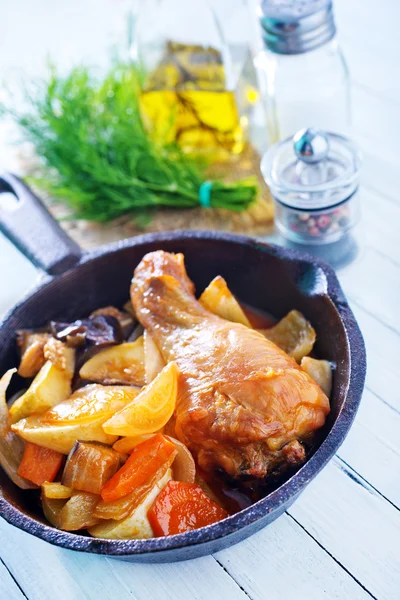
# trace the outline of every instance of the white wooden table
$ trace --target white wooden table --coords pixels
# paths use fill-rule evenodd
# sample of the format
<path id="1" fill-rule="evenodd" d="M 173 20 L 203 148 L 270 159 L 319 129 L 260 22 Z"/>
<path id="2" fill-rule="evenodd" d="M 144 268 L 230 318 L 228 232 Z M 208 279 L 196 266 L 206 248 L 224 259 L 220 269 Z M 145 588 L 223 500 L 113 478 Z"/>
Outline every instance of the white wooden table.
<path id="1" fill-rule="evenodd" d="M 368 356 L 368 374 L 363 401 L 351 432 L 336 456 L 285 515 L 261 532 L 240 544 L 215 555 L 189 562 L 166 565 L 137 565 L 61 550 L 0 522 L 0 599 L 5 600 L 48 600 L 163 599 L 286 599 L 290 600 L 359 599 L 400 600 L 400 316 L 400 204 L 399 183 L 400 97 L 399 61 L 400 57 L 400 4 L 395 0 L 336 0 L 337 20 L 353 79 L 354 135 L 363 150 L 365 161 L 362 190 L 363 221 L 359 235 L 360 251 L 356 260 L 338 274 L 365 337 Z M 15 0 L 14 5 L 0 8 L 10 18 L 0 40 L 0 55 L 11 50 L 22 55 L 21 44 L 27 53 L 25 65 L 35 60 L 35 48 L 41 35 L 46 36 L 46 18 L 56 22 L 56 8 L 72 23 L 76 2 L 69 2 L 67 8 L 42 0 L 35 3 Z M 35 271 L 5 240 L 0 238 L 0 313 L 10 307 L 35 280 Z M 104 7 L 106 0 L 96 2 L 84 1 L 94 11 Z M 13 27 L 12 19 L 19 11 L 22 21 Z M 50 14 L 36 16 L 46 4 Z M 0 157 L 8 159 L 3 146 Z"/>

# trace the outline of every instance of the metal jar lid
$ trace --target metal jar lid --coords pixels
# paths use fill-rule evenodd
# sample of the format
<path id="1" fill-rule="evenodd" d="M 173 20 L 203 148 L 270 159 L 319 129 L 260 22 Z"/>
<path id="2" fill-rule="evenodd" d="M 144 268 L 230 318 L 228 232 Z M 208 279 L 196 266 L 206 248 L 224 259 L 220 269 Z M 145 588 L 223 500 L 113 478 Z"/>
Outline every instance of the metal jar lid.
<path id="1" fill-rule="evenodd" d="M 264 43 L 269 50 L 279 54 L 298 54 L 310 51 L 326 43 L 334 37 L 336 32 L 332 6 L 332 0 L 261 0 L 259 6 L 259 15 Z"/>
<path id="2" fill-rule="evenodd" d="M 261 170 L 275 200 L 287 207 L 310 212 L 334 207 L 348 200 L 358 190 L 361 162 L 361 156 L 354 144 L 347 138 L 337 134 L 324 132 L 311 128 L 300 131 L 295 135 L 271 147 L 264 156 L 261 162 Z"/>

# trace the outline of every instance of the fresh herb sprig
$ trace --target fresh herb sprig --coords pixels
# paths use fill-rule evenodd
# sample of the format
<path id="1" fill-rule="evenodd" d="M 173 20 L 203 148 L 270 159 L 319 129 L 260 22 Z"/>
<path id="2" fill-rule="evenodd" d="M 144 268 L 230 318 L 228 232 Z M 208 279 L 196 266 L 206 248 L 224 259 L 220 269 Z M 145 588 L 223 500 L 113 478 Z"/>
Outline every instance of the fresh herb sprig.
<path id="1" fill-rule="evenodd" d="M 132 64 L 118 64 L 113 66 L 100 81 L 87 67 L 76 67 L 63 77 L 52 68 L 47 82 L 28 97 L 29 105 L 22 113 L 2 105 L 0 112 L 12 116 L 19 126 L 25 139 L 33 143 L 36 153 L 43 160 L 40 174 L 33 179 L 36 184 L 67 203 L 77 218 L 106 222 L 126 214 L 131 214 L 140 219 L 155 207 L 189 208 L 199 206 L 199 189 L 206 179 L 205 168 L 182 153 L 176 145 L 157 145 L 151 138 L 142 121 L 139 108 L 140 74 Z M 257 183 L 251 178 L 232 184 L 214 181 L 211 188 L 210 204 L 212 208 L 222 208 L 237 212 L 248 208 L 257 195 Z"/>

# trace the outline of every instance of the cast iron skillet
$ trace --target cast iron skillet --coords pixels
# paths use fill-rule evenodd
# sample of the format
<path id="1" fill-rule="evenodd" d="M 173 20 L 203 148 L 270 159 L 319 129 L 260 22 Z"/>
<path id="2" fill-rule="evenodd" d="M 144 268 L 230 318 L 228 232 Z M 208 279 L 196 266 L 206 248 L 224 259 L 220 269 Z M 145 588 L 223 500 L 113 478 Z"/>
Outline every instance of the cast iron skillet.
<path id="1" fill-rule="evenodd" d="M 360 402 L 366 372 L 366 359 L 363 339 L 333 271 L 328 265 L 311 257 L 241 236 L 209 232 L 181 231 L 140 236 L 85 253 L 65 234 L 30 190 L 15 176 L 8 174 L 0 178 L 0 192 L 9 191 L 18 198 L 17 209 L 0 213 L 0 228 L 13 242 L 43 273 L 40 285 L 8 314 L 0 329 L 0 374 L 19 363 L 15 343 L 15 329 L 37 327 L 53 319 L 67 321 L 82 317 L 99 307 L 111 304 L 121 306 L 127 299 L 133 270 L 146 252 L 158 249 L 184 253 L 188 272 L 200 291 L 218 274 L 225 277 L 233 291 L 242 301 L 280 318 L 293 308 L 299 309 L 311 321 L 317 332 L 316 353 L 336 364 L 331 402 L 332 410 L 322 435 L 322 442 L 303 467 L 264 499 L 219 523 L 199 530 L 169 537 L 146 540 L 103 540 L 57 530 L 46 523 L 41 513 L 36 492 L 19 491 L 0 468 L 0 515 L 17 527 L 60 547 L 122 558 L 133 561 L 164 562 L 188 559 L 218 551 L 248 537 L 271 522 L 285 511 L 336 452 L 348 432 Z"/>

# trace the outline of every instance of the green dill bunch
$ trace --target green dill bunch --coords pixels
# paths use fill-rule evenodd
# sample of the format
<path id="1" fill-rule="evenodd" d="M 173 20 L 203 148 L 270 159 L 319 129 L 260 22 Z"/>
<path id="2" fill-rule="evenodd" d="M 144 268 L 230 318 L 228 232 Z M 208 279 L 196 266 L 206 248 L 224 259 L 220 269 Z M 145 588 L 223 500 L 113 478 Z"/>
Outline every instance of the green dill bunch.
<path id="1" fill-rule="evenodd" d="M 65 76 L 61 76 L 52 67 L 47 81 L 27 97 L 28 107 L 22 114 L 6 106 L 1 107 L 1 113 L 13 117 L 19 126 L 25 140 L 32 142 L 43 165 L 38 176 L 30 180 L 68 205 L 76 218 L 105 222 L 127 214 L 140 219 L 152 209 L 161 206 L 182 209 L 205 205 L 237 211 L 246 210 L 256 197 L 257 187 L 253 177 L 230 185 L 218 181 L 206 182 L 205 167 L 182 153 L 176 145 L 159 145 L 154 142 L 145 127 L 140 114 L 139 101 L 141 73 L 132 64 L 114 64 L 100 80 L 86 67 L 76 67 Z"/>

